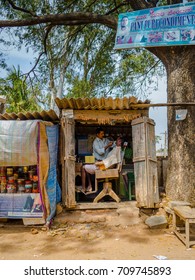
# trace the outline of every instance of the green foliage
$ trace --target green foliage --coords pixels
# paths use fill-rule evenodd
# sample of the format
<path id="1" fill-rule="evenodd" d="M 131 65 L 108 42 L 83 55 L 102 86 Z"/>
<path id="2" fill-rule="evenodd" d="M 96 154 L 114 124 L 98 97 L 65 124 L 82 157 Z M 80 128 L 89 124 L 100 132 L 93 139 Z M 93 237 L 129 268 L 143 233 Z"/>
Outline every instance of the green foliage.
<path id="1" fill-rule="evenodd" d="M 8 104 L 8 108 L 6 110 L 8 113 L 13 112 L 17 113 L 20 112 L 35 111 L 39 111 L 40 107 L 37 103 L 36 96 L 30 90 L 24 79 L 21 78 L 21 73 L 19 68 L 17 69 L 12 69 L 6 79 L 0 79 L 0 95 L 2 95 L 6 96 L 6 103 Z"/>
<path id="2" fill-rule="evenodd" d="M 126 51 L 118 51 L 113 50 L 115 38 L 115 31 L 108 28 L 103 25 L 93 23 L 89 25 L 73 26 L 56 25 L 52 27 L 46 37 L 46 31 L 49 25 L 43 24 L 19 28 L 4 29 L 9 35 L 8 40 L 4 39 L 4 44 L 11 44 L 16 48 L 21 49 L 22 46 L 36 57 L 46 50 L 45 54 L 40 57 L 36 69 L 29 76 L 32 84 L 37 84 L 42 85 L 42 91 L 47 92 L 47 99 L 50 103 L 51 94 L 58 93 L 58 89 L 60 84 L 60 78 L 63 73 L 63 95 L 78 97 L 98 97 L 105 96 L 122 97 L 132 95 L 136 96 L 140 98 L 147 97 L 148 93 L 156 86 L 154 76 L 158 74 L 164 74 L 162 64 L 148 51 L 144 49 L 134 49 Z M 25 12 L 12 9 L 7 1 L 0 1 L 2 7 L 0 14 L 7 19 L 21 19 L 32 18 L 33 14 L 39 15 L 81 12 L 95 13 L 104 15 L 108 13 L 117 19 L 119 13 L 125 12 L 131 8 L 131 1 L 127 1 L 126 5 L 122 5 L 120 1 L 97 1 L 85 0 L 77 1 L 65 0 L 53 1 L 48 0 L 42 1 L 30 1 L 20 0 L 14 1 L 15 5 L 29 11 Z M 17 40 L 10 40 L 10 38 L 17 38 Z M 116 10 L 115 6 L 120 6 Z"/>
<path id="3" fill-rule="evenodd" d="M 125 159 L 126 164 L 127 163 L 131 163 L 132 161 L 133 156 L 133 152 L 132 148 L 128 147 L 125 149 L 124 157 Z"/>
<path id="4" fill-rule="evenodd" d="M 162 140 L 162 137 L 157 135 L 155 137 L 155 141 L 156 143 L 160 143 L 160 140 Z"/>

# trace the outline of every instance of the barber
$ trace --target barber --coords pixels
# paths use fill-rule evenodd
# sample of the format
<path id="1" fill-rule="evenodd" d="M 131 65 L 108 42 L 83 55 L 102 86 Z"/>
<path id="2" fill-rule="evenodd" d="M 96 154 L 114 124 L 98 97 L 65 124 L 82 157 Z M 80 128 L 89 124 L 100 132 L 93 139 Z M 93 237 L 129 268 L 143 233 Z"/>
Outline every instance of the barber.
<path id="1" fill-rule="evenodd" d="M 93 153 L 96 162 L 104 160 L 107 156 L 112 146 L 113 148 L 116 144 L 112 141 L 106 138 L 104 138 L 104 132 L 103 128 L 100 127 L 96 129 L 96 137 L 93 142 Z M 82 190 L 84 193 L 93 191 L 92 190 L 92 184 L 90 176 L 91 175 L 89 174 L 94 175 L 96 170 L 99 169 L 95 164 L 87 164 L 83 166 L 82 171 Z M 86 189 L 86 177 L 88 180 L 88 186 Z"/>
<path id="2" fill-rule="evenodd" d="M 104 137 L 104 132 L 103 128 L 100 127 L 96 129 L 96 137 L 93 142 L 93 154 L 95 158 L 96 161 L 101 161 L 106 158 L 109 152 L 114 145 L 114 141 L 110 141 L 110 140 Z"/>

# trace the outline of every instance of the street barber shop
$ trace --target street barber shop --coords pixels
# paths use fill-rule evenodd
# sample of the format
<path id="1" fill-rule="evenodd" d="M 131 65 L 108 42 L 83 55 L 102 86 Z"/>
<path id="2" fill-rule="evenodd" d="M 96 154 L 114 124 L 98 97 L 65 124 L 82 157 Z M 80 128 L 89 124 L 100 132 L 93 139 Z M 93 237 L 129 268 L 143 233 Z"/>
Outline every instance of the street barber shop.
<path id="1" fill-rule="evenodd" d="M 125 98 L 94 98 L 90 99 L 86 98 L 70 99 L 64 98 L 55 100 L 60 112 L 60 138 L 60 159 L 62 198 L 63 205 L 68 209 L 86 209 L 105 208 L 109 207 L 117 208 L 117 204 L 136 199 L 138 207 L 154 208 L 159 201 L 159 197 L 157 177 L 157 166 L 155 144 L 154 121 L 148 117 L 149 105 L 148 101 L 143 102 L 138 100 L 134 97 Z M 116 146 L 117 139 L 121 139 L 120 151 L 121 159 L 115 162 L 110 166 L 101 168 L 102 162 L 98 163 L 94 150 L 94 142 L 97 138 L 97 132 L 101 127 L 104 139 Z M 94 172 L 87 173 L 87 171 L 92 169 L 95 168 Z M 110 150 L 114 150 L 114 146 L 110 146 Z M 83 178 L 83 172 L 85 173 Z M 89 186 L 89 180 L 91 185 Z"/>

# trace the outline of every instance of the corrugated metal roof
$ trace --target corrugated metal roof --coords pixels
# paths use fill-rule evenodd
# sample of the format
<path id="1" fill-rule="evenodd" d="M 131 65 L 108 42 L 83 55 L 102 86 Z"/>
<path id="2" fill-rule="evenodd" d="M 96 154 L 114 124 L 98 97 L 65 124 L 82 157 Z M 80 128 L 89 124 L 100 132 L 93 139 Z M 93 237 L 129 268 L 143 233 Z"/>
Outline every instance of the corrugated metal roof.
<path id="1" fill-rule="evenodd" d="M 115 99 L 111 97 L 107 98 L 101 97 L 103 98 L 64 98 L 62 99 L 56 98 L 55 101 L 59 109 L 63 109 L 86 110 L 123 110 L 136 109 L 137 104 L 140 109 L 147 109 L 143 106 L 144 107 L 140 106 L 142 105 L 151 103 L 147 100 L 143 102 L 134 97 L 115 98 Z M 28 112 L 24 113 L 20 112 L 16 114 L 17 113 L 6 113 L 0 114 L 0 120 L 31 120 L 38 119 L 46 121 L 59 121 L 59 117 L 57 115 L 54 110 L 44 111 L 38 112 Z"/>
<path id="2" fill-rule="evenodd" d="M 56 98 L 55 101 L 59 109 L 64 109 L 85 110 L 123 110 L 136 109 L 135 105 L 139 105 L 139 109 L 144 109 L 145 109 L 144 105 L 143 108 L 141 106 L 141 104 L 150 104 L 149 100 L 147 100 L 143 102 L 134 97 L 115 98 L 115 99 L 111 97 L 107 98 L 101 97 L 103 98 L 69 98 L 64 98 L 62 99 Z"/>
<path id="3" fill-rule="evenodd" d="M 30 120 L 39 119 L 45 121 L 53 121 L 51 122 L 59 121 L 59 117 L 57 115 L 54 110 L 52 110 L 46 111 L 44 110 L 40 112 L 30 112 L 22 113 L 22 112 L 15 114 L 17 113 L 8 113 L 0 114 L 0 120 Z"/>

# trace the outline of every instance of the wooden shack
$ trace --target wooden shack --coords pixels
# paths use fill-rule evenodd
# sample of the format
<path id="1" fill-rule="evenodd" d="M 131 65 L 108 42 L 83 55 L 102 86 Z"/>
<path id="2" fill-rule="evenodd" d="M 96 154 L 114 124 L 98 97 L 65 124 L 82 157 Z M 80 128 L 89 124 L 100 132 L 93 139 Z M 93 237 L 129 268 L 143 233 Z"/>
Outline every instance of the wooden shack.
<path id="1" fill-rule="evenodd" d="M 57 202 L 61 201 L 61 190 L 57 178 L 58 139 L 59 137 L 59 118 L 53 110 L 50 111 L 17 113 L 6 113 L 0 114 L 0 218 L 17 219 L 22 219 L 25 225 L 50 223 L 55 214 Z"/>
<path id="2" fill-rule="evenodd" d="M 61 182 L 62 186 L 62 201 L 64 206 L 68 209 L 74 209 L 99 208 L 104 205 L 104 200 L 93 204 L 95 195 L 94 193 L 92 197 L 75 192 L 75 186 L 80 183 L 77 182 L 77 177 L 81 176 L 81 168 L 83 163 L 85 163 L 86 157 L 92 155 L 92 143 L 96 135 L 95 134 L 96 128 L 99 126 L 103 127 L 107 137 L 113 137 L 115 140 L 118 135 L 122 135 L 123 137 L 129 144 L 130 149 L 133 149 L 132 138 L 133 140 L 132 129 L 132 120 L 144 117 L 148 119 L 148 101 L 143 102 L 138 100 L 134 97 L 125 98 L 91 98 L 77 98 L 79 99 L 70 98 L 56 99 L 55 101 L 60 111 L 61 134 L 60 137 L 60 163 L 62 171 L 62 178 Z M 133 190 L 134 194 L 133 196 L 128 196 L 127 192 L 130 190 L 125 189 L 123 180 L 120 178 L 115 190 L 118 196 L 122 197 L 121 202 L 137 197 L 135 194 L 136 190 Z M 134 167 L 133 158 L 125 160 L 124 159 L 122 171 L 127 174 L 130 172 L 134 172 Z M 155 207 L 154 202 L 158 202 L 158 197 L 156 194 L 155 201 L 152 197 L 152 204 L 150 199 L 145 199 L 148 203 L 148 207 Z M 112 198 L 108 201 L 117 208 L 117 202 L 113 202 Z M 141 189 L 145 195 L 151 194 L 152 189 L 149 192 Z M 147 181 L 147 176 L 142 179 Z M 147 207 L 147 203 L 144 203 L 144 207 Z M 126 187 L 130 186 L 128 181 Z M 143 197 L 143 195 L 138 195 L 138 197 Z M 144 141 L 151 140 L 147 138 Z M 137 174 L 137 176 L 142 176 L 141 174 Z M 141 201 L 139 205 L 143 205 Z M 143 129 L 142 133 L 145 133 Z M 153 188 L 154 183 L 151 187 Z M 148 143 L 150 146 L 150 141 Z"/>
<path id="3" fill-rule="evenodd" d="M 61 188 L 63 205 L 67 210 L 78 209 L 117 208 L 119 200 L 122 203 L 131 200 L 137 200 L 137 206 L 148 208 L 153 208 L 159 200 L 156 183 L 158 179 L 153 177 L 156 173 L 154 133 L 154 122 L 148 118 L 150 105 L 148 101 L 140 101 L 133 97 L 125 98 L 66 98 L 60 99 L 56 98 L 55 102 L 59 109 L 59 117 L 53 110 L 30 113 L 6 113 L 0 114 L 0 120 L 11 120 L 15 121 L 36 120 L 48 121 L 60 125 L 59 134 L 59 142 L 58 181 Z M 115 139 L 121 134 L 128 144 L 119 178 L 113 182 L 113 187 L 114 191 L 119 198 L 113 201 L 113 196 L 104 197 L 97 202 L 97 197 L 102 187 L 101 176 L 99 177 L 98 186 L 98 191 L 90 194 L 83 194 L 78 188 L 81 184 L 81 171 L 83 164 L 85 164 L 92 154 L 92 143 L 96 136 L 96 128 L 99 126 L 103 127 L 106 137 L 111 137 Z M 140 145 L 147 148 L 141 156 L 142 165 L 146 167 L 139 170 L 135 151 L 139 151 Z M 152 158 L 147 156 L 149 150 L 153 154 Z M 150 163 L 152 168 L 148 168 Z M 114 171 L 109 173 L 113 175 Z M 148 123 L 147 127 L 144 123 Z"/>

